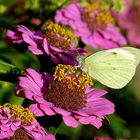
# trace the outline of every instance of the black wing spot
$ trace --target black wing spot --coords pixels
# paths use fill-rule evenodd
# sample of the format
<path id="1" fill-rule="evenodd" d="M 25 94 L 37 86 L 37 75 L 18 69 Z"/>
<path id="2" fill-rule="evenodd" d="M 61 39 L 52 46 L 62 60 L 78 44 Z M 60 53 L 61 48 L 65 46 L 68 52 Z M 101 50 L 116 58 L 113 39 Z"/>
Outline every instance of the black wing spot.
<path id="1" fill-rule="evenodd" d="M 113 55 L 117 55 L 117 53 L 116 52 L 112 52 Z"/>

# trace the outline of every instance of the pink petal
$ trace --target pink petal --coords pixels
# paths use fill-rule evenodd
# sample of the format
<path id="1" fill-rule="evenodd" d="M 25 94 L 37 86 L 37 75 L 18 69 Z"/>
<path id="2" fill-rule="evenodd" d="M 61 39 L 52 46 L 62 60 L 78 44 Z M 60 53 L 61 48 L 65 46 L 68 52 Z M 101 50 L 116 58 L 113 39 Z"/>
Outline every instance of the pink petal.
<path id="1" fill-rule="evenodd" d="M 75 128 L 78 127 L 78 122 L 71 116 L 63 116 L 63 120 L 64 122 L 67 126 Z"/>
<path id="2" fill-rule="evenodd" d="M 96 98 L 94 101 L 90 102 L 88 102 L 84 108 L 80 110 L 80 112 L 84 112 L 90 115 L 95 115 L 101 117 L 109 114 L 113 114 L 114 110 L 114 104 L 109 101 L 106 99 L 100 98 Z"/>
<path id="3" fill-rule="evenodd" d="M 26 69 L 26 73 L 25 74 L 31 81 L 35 82 L 38 86 L 38 87 L 42 88 L 43 84 L 43 82 L 42 75 L 38 73 L 38 72 L 31 68 L 27 68 L 29 69 Z"/>
<path id="4" fill-rule="evenodd" d="M 49 116 L 54 115 L 57 114 L 53 111 L 54 110 L 49 107 L 45 105 L 47 104 L 40 104 L 40 106 L 39 106 L 41 110 L 43 110 L 46 115 L 51 115 Z"/>
<path id="5" fill-rule="evenodd" d="M 54 135 L 50 134 L 49 134 L 43 138 L 41 139 L 44 140 L 56 140 Z"/>
<path id="6" fill-rule="evenodd" d="M 80 16 L 80 12 L 76 4 L 71 4 L 66 8 L 65 9 L 65 16 L 68 18 L 73 19 L 76 20 L 74 19 L 78 19 L 82 16 Z"/>
<path id="7" fill-rule="evenodd" d="M 95 89 L 88 87 L 86 89 L 87 101 L 89 102 L 95 100 L 95 99 L 100 97 L 106 94 L 107 92 L 108 91 L 102 90 L 98 89 L 100 90 L 96 89 Z"/>
<path id="8" fill-rule="evenodd" d="M 28 48 L 32 53 L 36 55 L 41 55 L 45 53 L 41 50 L 32 45 L 33 46 L 29 45 Z"/>
<path id="9" fill-rule="evenodd" d="M 97 117 L 93 116 L 88 116 L 90 117 L 79 117 L 78 119 L 80 123 L 85 124 L 90 124 L 96 127 L 97 128 L 101 127 L 102 125 L 101 119 L 100 121 Z"/>
<path id="10" fill-rule="evenodd" d="M 32 110 L 30 111 L 34 113 L 32 114 L 35 114 L 37 116 L 44 116 L 44 112 L 43 114 L 42 110 L 40 110 L 40 107 L 39 109 L 38 104 L 33 104 L 31 105 L 30 105 L 29 109 Z"/>
<path id="11" fill-rule="evenodd" d="M 19 84 L 22 88 L 30 91 L 34 93 L 34 94 L 39 96 L 43 94 L 41 92 L 41 88 L 39 88 L 37 84 L 31 81 L 26 77 L 19 77 L 19 81 L 20 80 Z"/>
<path id="12" fill-rule="evenodd" d="M 43 39 L 43 47 L 47 55 L 51 54 L 50 53 L 48 44 L 47 39 Z"/>
<path id="13" fill-rule="evenodd" d="M 79 115 L 78 119 L 80 123 L 85 124 L 89 124 L 94 120 L 96 119 L 96 116 L 81 117 Z"/>
<path id="14" fill-rule="evenodd" d="M 56 112 L 64 116 L 67 116 L 71 114 L 72 113 L 61 108 L 55 107 L 52 108 L 56 111 L 54 112 Z"/>
<path id="15" fill-rule="evenodd" d="M 89 123 L 97 128 L 100 128 L 102 125 L 102 121 L 101 121 L 97 119 L 96 120 L 92 120 L 92 121 L 93 122 Z"/>

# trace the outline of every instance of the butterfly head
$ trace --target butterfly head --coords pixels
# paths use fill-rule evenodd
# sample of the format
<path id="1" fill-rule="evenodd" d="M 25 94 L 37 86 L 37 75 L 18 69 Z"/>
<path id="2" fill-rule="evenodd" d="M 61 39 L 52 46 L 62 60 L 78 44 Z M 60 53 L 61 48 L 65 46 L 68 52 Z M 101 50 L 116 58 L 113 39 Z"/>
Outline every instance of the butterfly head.
<path id="1" fill-rule="evenodd" d="M 84 60 L 85 60 L 84 56 L 80 55 L 79 54 L 76 58 L 76 59 L 78 62 L 78 66 L 81 67 L 84 65 Z"/>

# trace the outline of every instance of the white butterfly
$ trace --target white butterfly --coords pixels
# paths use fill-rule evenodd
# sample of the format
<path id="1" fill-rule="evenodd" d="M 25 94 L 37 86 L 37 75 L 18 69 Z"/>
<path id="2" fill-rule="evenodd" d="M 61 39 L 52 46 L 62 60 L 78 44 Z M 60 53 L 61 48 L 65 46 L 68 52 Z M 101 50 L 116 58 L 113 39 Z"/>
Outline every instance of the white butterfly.
<path id="1" fill-rule="evenodd" d="M 82 59 L 83 58 L 78 58 L 79 66 L 81 66 L 81 69 L 86 72 L 94 79 L 111 88 L 117 89 L 122 88 L 131 80 L 135 73 L 137 65 L 139 64 L 140 60 L 140 49 L 138 49 L 130 47 L 124 47 L 122 48 L 117 48 L 109 50 L 101 51 L 91 55 L 84 59 L 84 61 L 80 59 Z"/>

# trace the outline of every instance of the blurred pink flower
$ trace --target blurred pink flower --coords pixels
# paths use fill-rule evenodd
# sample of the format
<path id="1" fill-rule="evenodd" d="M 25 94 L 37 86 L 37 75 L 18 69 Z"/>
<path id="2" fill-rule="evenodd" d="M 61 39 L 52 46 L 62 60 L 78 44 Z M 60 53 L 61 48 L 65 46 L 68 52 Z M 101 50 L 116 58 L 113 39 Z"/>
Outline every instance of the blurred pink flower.
<path id="1" fill-rule="evenodd" d="M 106 137 L 98 136 L 100 137 L 95 137 L 94 140 L 114 140 L 114 139 L 110 137 Z"/>
<path id="2" fill-rule="evenodd" d="M 31 140 L 29 139 L 36 140 L 55 140 L 55 137 L 51 134 L 47 134 L 45 131 L 34 118 L 32 113 L 31 113 L 29 109 L 25 108 L 24 108 L 20 106 L 11 105 L 10 103 L 7 103 L 2 106 L 0 106 L 0 139 L 21 139 L 25 138 Z"/>
<path id="3" fill-rule="evenodd" d="M 69 68 L 71 67 L 68 65 L 59 65 L 56 69 L 55 74 L 53 75 L 47 73 L 43 73 L 41 74 L 30 68 L 26 70 L 25 75 L 26 76 L 19 77 L 19 84 L 17 87 L 17 96 L 19 96 L 27 98 L 36 102 L 36 104 L 33 104 L 29 107 L 36 116 L 51 115 L 49 116 L 58 114 L 62 115 L 63 120 L 66 125 L 74 128 L 78 126 L 78 122 L 82 123 L 83 124 L 90 124 L 98 128 L 102 126 L 102 122 L 105 118 L 106 115 L 111 114 L 114 112 L 114 104 L 109 101 L 108 100 L 101 97 L 107 93 L 105 90 L 94 89 L 89 86 L 84 86 L 91 82 L 89 77 L 82 73 L 78 75 L 83 75 L 83 78 L 80 79 L 73 74 L 71 74 Z M 64 73 L 68 71 L 68 74 Z"/>
<path id="4" fill-rule="evenodd" d="M 28 49 L 33 53 L 36 55 L 41 55 L 45 54 L 49 55 L 52 61 L 56 64 L 60 63 L 65 64 L 77 65 L 76 55 L 77 56 L 81 54 L 81 55 L 86 51 L 82 50 L 84 49 L 76 48 L 77 42 L 76 36 L 69 31 L 65 31 L 65 33 L 63 27 L 62 29 L 65 34 L 61 35 L 59 30 L 61 30 L 61 28 L 58 24 L 50 23 L 50 25 L 48 25 L 48 27 L 47 31 L 43 34 L 42 34 L 38 32 L 33 32 L 29 30 L 29 29 L 22 25 L 17 25 L 16 31 L 8 30 L 6 34 L 9 40 L 13 43 L 19 44 L 24 43 L 28 45 Z M 70 37 L 73 35 L 73 38 Z M 67 38 L 67 34 L 69 35 Z"/>
<path id="5" fill-rule="evenodd" d="M 104 49 L 108 49 L 120 47 L 126 45 L 126 41 L 124 37 L 120 34 L 119 30 L 114 24 L 114 19 L 112 16 L 110 11 L 108 10 L 102 10 L 99 5 L 97 1 L 92 3 L 84 7 L 83 6 L 79 6 L 78 3 L 73 3 L 64 8 L 57 10 L 56 14 L 55 19 L 56 22 L 64 25 L 68 25 L 72 28 L 74 33 L 78 36 L 82 38 L 80 39 L 87 45 L 89 45 L 96 49 L 100 48 Z"/>
<path id="6" fill-rule="evenodd" d="M 140 2 L 139 0 L 135 1 L 135 2 L 134 4 L 133 0 L 125 0 L 126 4 L 126 8 L 124 12 L 119 14 L 117 14 L 117 19 L 119 20 L 117 20 L 121 28 L 125 30 L 126 31 L 126 35 L 128 40 L 131 45 L 134 45 L 134 47 L 140 47 L 140 18 L 139 20 L 140 14 Z"/>

